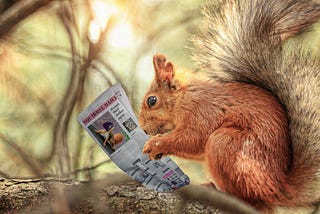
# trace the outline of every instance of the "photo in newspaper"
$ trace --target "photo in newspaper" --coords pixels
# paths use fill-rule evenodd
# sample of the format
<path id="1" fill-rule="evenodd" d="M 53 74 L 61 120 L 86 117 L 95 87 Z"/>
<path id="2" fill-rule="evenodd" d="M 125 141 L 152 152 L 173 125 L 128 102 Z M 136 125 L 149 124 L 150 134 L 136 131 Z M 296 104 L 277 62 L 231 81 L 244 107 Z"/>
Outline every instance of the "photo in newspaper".
<path id="1" fill-rule="evenodd" d="M 110 156 L 117 148 L 118 148 L 124 143 L 128 141 L 129 137 L 124 130 L 121 129 L 121 128 L 114 119 L 109 112 L 106 112 L 96 121 L 91 125 L 88 128 L 99 142 L 107 151 Z"/>
<path id="2" fill-rule="evenodd" d="M 79 115 L 78 119 L 81 124 L 91 136 L 111 159 L 115 163 L 125 172 L 139 182 L 150 188 L 160 191 L 171 191 L 189 184 L 189 178 L 183 172 L 169 157 L 165 157 L 160 160 L 149 160 L 147 155 L 142 153 L 144 143 L 148 140 L 148 136 L 144 132 L 138 125 L 137 119 L 133 112 L 131 105 L 123 89 L 119 83 L 104 92 L 90 105 Z"/>

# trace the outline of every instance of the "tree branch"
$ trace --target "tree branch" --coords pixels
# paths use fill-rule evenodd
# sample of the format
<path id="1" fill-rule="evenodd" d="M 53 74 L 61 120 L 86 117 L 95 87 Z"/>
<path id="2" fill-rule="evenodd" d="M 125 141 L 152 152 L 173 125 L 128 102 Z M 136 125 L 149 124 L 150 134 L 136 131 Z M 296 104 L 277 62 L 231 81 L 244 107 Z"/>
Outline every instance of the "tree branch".
<path id="1" fill-rule="evenodd" d="M 199 201 L 203 203 L 209 204 L 209 205 L 214 207 L 231 213 L 246 214 L 258 214 L 258 212 L 250 206 L 242 202 L 238 199 L 232 196 L 225 193 L 202 186 L 194 185 L 189 185 L 183 188 L 182 188 L 177 191 L 180 195 L 184 201 Z"/>
<path id="2" fill-rule="evenodd" d="M 41 176 L 41 171 L 42 171 L 40 163 L 36 160 L 28 155 L 21 147 L 6 136 L 2 133 L 0 131 L 0 139 L 14 149 L 20 156 L 23 161 L 23 163 L 25 163 L 32 172 L 33 173 L 37 176 Z M 8 177 L 4 175 L 6 174 L 1 173 L 4 177 Z"/>
<path id="3" fill-rule="evenodd" d="M 79 66 L 76 60 L 77 52 L 74 35 L 72 29 L 72 25 L 75 29 L 76 27 L 73 22 L 71 22 L 69 18 L 74 15 L 72 10 L 66 6 L 72 7 L 72 5 L 62 5 L 62 11 L 58 12 L 59 17 L 67 33 L 69 39 L 70 45 L 70 49 L 72 57 L 72 62 L 71 75 L 67 90 L 65 92 L 64 99 L 63 99 L 56 123 L 54 127 L 53 140 L 53 148 L 51 152 L 51 158 L 56 153 L 60 155 L 58 157 L 59 161 L 60 171 L 62 175 L 70 175 L 71 169 L 70 155 L 69 148 L 67 140 L 68 136 L 68 127 L 70 119 L 72 112 L 77 100 L 77 91 L 80 86 L 79 84 L 80 80 L 80 76 L 79 72 L 83 72 Z"/>
<path id="4" fill-rule="evenodd" d="M 72 172 L 72 174 L 77 174 L 81 172 L 91 171 L 94 170 L 99 167 L 107 163 L 111 162 L 111 159 L 108 159 L 106 160 L 94 165 L 95 166 L 80 168 L 82 169 L 77 169 Z"/>
<path id="5" fill-rule="evenodd" d="M 64 211 L 71 213 L 103 213 L 107 210 L 111 213 L 196 213 L 221 213 L 217 208 L 230 213 L 258 213 L 254 209 L 243 204 L 238 200 L 220 192 L 211 190 L 194 185 L 190 185 L 178 191 L 180 195 L 173 193 L 162 193 L 143 187 L 138 182 L 133 182 L 132 178 L 123 173 L 113 173 L 102 179 L 89 182 L 74 182 L 71 180 L 62 180 L 53 178 L 33 179 L 0 179 L 0 211 L 12 213 L 61 213 Z"/>
<path id="6" fill-rule="evenodd" d="M 22 0 L 24 1 L 19 1 L 17 2 L 6 10 L 0 15 L 0 38 L 9 33 L 14 27 L 17 24 L 25 18 L 30 15 L 36 11 L 40 8 L 50 3 L 53 0 Z"/>
<path id="7" fill-rule="evenodd" d="M 6 173 L 2 171 L 0 171 L 0 177 L 5 178 L 10 178 L 10 176 Z"/>

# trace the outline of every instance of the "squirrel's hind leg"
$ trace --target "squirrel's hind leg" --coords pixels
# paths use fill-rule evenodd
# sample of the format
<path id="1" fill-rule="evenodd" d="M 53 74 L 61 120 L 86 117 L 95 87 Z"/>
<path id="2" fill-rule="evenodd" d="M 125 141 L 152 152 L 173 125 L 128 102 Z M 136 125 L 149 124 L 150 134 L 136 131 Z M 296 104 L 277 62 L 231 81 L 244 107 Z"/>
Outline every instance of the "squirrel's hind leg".
<path id="1" fill-rule="evenodd" d="M 274 157 L 266 157 L 267 153 L 264 149 L 263 145 L 251 130 L 242 130 L 237 127 L 221 127 L 211 134 L 206 145 L 206 154 L 205 158 L 207 166 L 217 188 L 222 191 L 227 192 L 249 203 L 258 209 L 263 210 L 268 210 L 272 212 L 271 207 L 274 203 L 274 200 L 278 200 L 282 196 L 278 192 L 282 190 L 282 182 L 284 178 L 284 174 L 278 165 L 277 161 L 270 161 Z"/>

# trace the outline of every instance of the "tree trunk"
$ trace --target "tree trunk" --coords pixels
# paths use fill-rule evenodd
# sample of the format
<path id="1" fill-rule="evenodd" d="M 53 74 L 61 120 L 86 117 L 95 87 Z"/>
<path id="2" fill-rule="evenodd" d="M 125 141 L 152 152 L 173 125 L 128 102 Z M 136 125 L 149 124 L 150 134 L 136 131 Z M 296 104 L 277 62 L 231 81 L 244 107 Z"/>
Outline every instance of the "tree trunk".
<path id="1" fill-rule="evenodd" d="M 173 193 L 160 193 L 146 188 L 133 181 L 111 186 L 103 185 L 104 181 L 86 182 L 82 183 L 68 180 L 49 178 L 43 179 L 0 179 L 0 207 L 1 213 L 94 213 L 181 213 L 182 209 L 184 213 L 218 213 L 218 211 L 210 208 L 197 202 L 188 203 L 184 204 L 180 196 Z"/>

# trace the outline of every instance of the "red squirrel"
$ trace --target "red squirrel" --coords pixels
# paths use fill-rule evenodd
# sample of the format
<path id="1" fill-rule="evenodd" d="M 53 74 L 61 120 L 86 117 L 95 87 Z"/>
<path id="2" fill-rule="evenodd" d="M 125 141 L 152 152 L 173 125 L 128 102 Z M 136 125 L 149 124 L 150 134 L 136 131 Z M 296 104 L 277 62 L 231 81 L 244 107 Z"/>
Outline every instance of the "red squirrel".
<path id="1" fill-rule="evenodd" d="M 311 1 L 291 0 L 242 0 L 220 0 L 206 4 L 204 9 L 205 21 L 200 32 L 192 38 L 194 46 L 193 55 L 198 66 L 204 71 L 205 78 L 200 78 L 200 73 L 192 72 L 188 80 L 178 78 L 174 64 L 161 54 L 155 55 L 153 59 L 155 77 L 141 105 L 139 116 L 140 125 L 151 137 L 146 143 L 143 150 L 152 159 L 158 159 L 165 155 L 175 155 L 184 158 L 203 161 L 207 167 L 214 185 L 218 189 L 231 194 L 263 210 L 273 210 L 274 206 L 307 207 L 315 205 L 320 202 L 320 57 L 314 57 L 297 44 L 293 49 L 282 45 L 286 40 L 304 31 L 320 19 L 320 4 Z"/>

